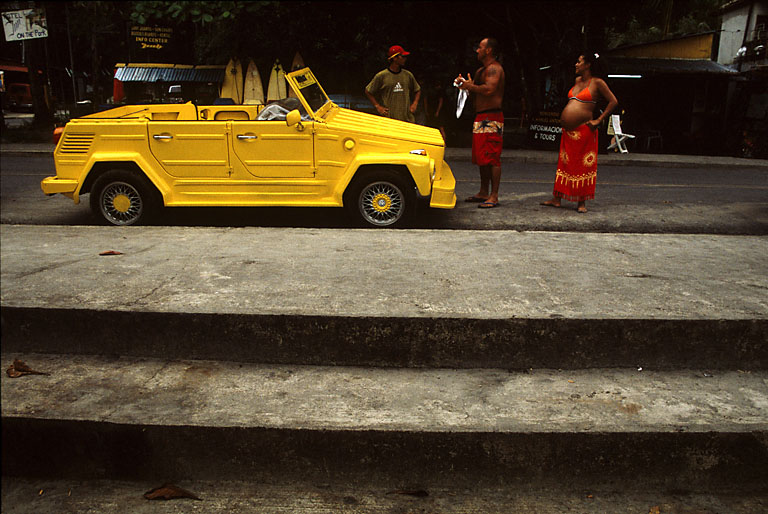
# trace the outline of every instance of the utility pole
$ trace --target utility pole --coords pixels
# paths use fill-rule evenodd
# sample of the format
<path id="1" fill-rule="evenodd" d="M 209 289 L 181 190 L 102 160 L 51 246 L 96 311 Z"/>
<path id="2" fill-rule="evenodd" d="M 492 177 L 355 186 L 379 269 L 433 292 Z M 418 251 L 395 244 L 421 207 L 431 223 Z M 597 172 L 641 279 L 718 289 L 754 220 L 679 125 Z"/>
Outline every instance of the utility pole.
<path id="1" fill-rule="evenodd" d="M 754 2 L 751 2 L 749 8 L 748 14 L 744 31 L 741 48 L 745 48 L 749 37 L 749 30 L 753 14 Z M 740 74 L 742 70 L 743 56 L 741 56 L 738 61 L 738 65 L 737 69 Z"/>
<path id="2" fill-rule="evenodd" d="M 71 31 L 70 32 L 69 13 L 68 6 L 65 2 L 65 13 L 67 32 L 68 44 L 69 48 L 70 64 L 70 74 L 72 82 L 74 103 L 76 104 L 78 100 L 78 94 L 75 76 L 74 63 L 72 48 Z"/>
<path id="3" fill-rule="evenodd" d="M 670 32 L 671 26 L 671 22 L 673 6 L 673 0 L 666 0 L 664 3 L 663 11 L 663 15 L 662 26 L 663 24 L 662 33 L 662 38 L 666 38 Z"/>

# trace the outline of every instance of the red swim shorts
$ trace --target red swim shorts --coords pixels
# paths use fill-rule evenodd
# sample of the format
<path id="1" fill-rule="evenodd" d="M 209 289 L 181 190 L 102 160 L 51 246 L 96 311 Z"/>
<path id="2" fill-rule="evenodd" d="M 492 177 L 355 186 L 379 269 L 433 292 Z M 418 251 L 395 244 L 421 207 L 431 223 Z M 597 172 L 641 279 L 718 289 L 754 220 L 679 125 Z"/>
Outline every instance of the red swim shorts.
<path id="1" fill-rule="evenodd" d="M 496 110 L 488 112 L 482 112 L 477 114 L 474 122 L 473 129 L 472 163 L 481 166 L 501 166 L 500 157 L 501 159 L 504 120 L 504 116 L 502 110 Z"/>

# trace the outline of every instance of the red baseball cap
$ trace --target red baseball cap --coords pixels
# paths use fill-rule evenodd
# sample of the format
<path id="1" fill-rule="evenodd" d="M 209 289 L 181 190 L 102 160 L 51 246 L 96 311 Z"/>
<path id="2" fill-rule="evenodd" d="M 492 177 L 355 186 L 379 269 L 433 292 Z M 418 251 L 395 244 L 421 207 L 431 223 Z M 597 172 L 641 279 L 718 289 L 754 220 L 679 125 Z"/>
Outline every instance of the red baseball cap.
<path id="1" fill-rule="evenodd" d="M 389 48 L 388 57 L 390 59 L 398 55 L 408 56 L 410 53 L 404 50 L 402 46 L 398 45 L 395 45 Z"/>

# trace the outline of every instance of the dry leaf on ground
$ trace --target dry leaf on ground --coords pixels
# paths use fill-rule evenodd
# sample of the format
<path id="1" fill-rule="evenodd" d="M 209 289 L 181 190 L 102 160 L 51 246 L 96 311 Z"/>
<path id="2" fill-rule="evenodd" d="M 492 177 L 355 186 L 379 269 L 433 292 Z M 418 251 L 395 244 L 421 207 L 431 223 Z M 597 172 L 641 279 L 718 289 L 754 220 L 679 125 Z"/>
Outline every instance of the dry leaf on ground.
<path id="1" fill-rule="evenodd" d="M 32 369 L 19 359 L 15 359 L 13 363 L 7 370 L 7 375 L 11 378 L 17 378 L 26 375 L 50 375 L 49 373 L 41 372 Z"/>
<path id="2" fill-rule="evenodd" d="M 110 251 L 105 251 L 100 253 L 99 255 L 102 256 L 121 255 L 122 255 L 122 252 L 117 251 L 113 250 L 108 250 Z"/>

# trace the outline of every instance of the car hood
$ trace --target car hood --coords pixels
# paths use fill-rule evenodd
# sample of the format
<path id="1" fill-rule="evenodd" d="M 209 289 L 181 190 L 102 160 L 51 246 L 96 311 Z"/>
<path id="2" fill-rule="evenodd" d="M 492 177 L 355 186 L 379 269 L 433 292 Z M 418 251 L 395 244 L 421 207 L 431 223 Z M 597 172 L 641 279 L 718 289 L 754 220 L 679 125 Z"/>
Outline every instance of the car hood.
<path id="1" fill-rule="evenodd" d="M 392 138 L 417 143 L 444 147 L 444 142 L 438 129 L 426 127 L 416 124 L 338 107 L 334 107 L 326 116 L 326 120 L 330 128 L 337 127 L 344 130 L 349 130 L 374 136 Z"/>

